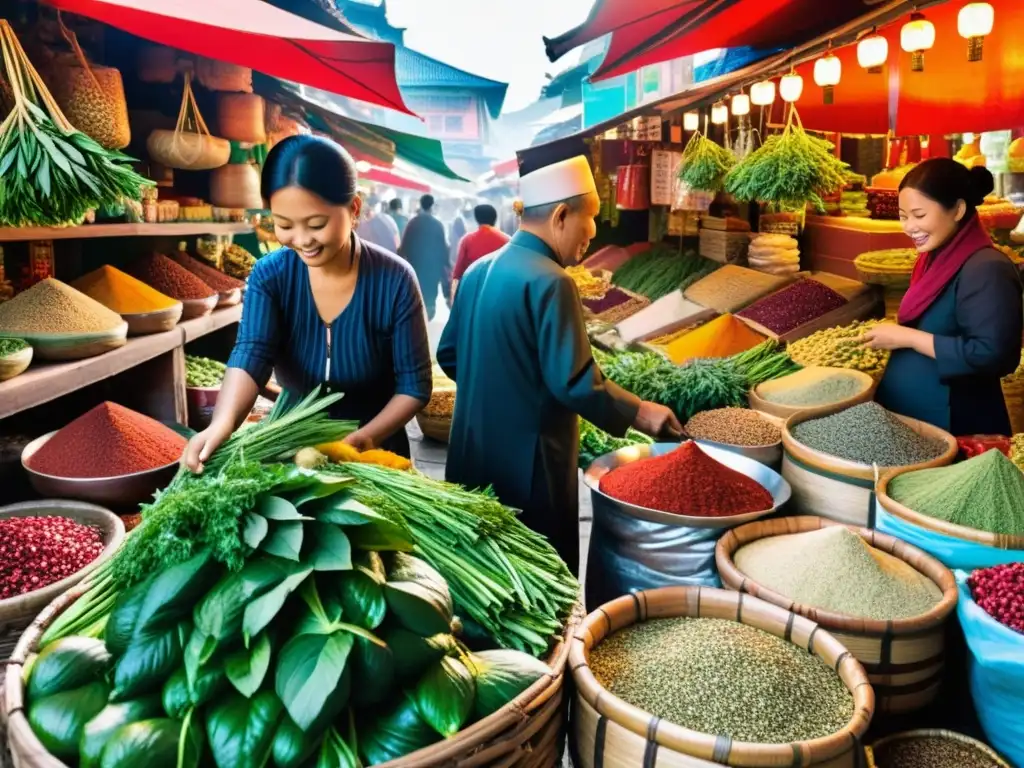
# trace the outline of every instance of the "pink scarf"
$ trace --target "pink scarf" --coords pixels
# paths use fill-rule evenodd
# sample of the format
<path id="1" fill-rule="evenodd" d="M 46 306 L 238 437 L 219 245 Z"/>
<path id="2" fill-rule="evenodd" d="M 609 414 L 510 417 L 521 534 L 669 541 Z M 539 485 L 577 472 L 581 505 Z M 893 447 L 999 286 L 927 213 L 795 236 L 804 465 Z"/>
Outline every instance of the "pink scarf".
<path id="1" fill-rule="evenodd" d="M 983 249 L 992 246 L 992 241 L 975 213 L 962 227 L 949 243 L 936 251 L 921 254 L 913 269 L 909 289 L 899 305 L 898 322 L 905 325 L 913 322 L 920 318 L 954 278 L 971 256 Z"/>

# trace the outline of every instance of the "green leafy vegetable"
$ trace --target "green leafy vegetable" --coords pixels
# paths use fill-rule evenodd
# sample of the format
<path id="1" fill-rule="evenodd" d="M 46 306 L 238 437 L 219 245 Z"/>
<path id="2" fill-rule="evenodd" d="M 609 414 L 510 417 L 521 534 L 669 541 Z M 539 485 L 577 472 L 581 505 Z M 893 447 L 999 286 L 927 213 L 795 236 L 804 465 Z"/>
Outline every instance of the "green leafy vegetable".
<path id="1" fill-rule="evenodd" d="M 656 245 L 649 250 L 632 257 L 613 272 L 612 283 L 617 286 L 649 298 L 654 301 L 676 290 L 684 289 L 694 282 L 708 275 L 721 265 L 699 256 L 695 250 L 681 251 L 666 245 Z"/>
<path id="2" fill-rule="evenodd" d="M 348 698 L 350 677 L 347 673 L 347 663 L 354 644 L 354 637 L 350 632 L 338 630 L 328 634 L 301 634 L 291 640 L 282 648 L 277 664 L 275 688 L 288 713 L 300 728 L 307 731 L 320 719 L 330 722 L 344 707 Z"/>
<path id="3" fill-rule="evenodd" d="M 35 734 L 49 753 L 59 759 L 69 761 L 77 757 L 79 744 L 87 723 L 99 714 L 107 704 L 109 688 L 104 681 L 95 681 L 73 689 L 63 691 L 30 701 L 28 709 L 28 720 Z"/>
<path id="4" fill-rule="evenodd" d="M 225 663 L 225 672 L 228 679 L 238 692 L 247 697 L 253 696 L 263 683 L 270 666 L 272 646 L 268 633 L 262 633 L 255 638 L 248 648 L 239 649 L 227 657 Z"/>
<path id="5" fill-rule="evenodd" d="M 438 572 L 424 561 L 403 553 L 396 553 L 384 587 L 384 594 L 388 607 L 397 620 L 408 629 L 425 637 L 445 632 L 449 629 L 453 616 L 452 601 L 448 586 Z"/>
<path id="6" fill-rule="evenodd" d="M 69 637 L 51 645 L 42 651 L 33 663 L 26 690 L 30 702 L 53 694 L 74 689 L 103 678 L 111 665 L 112 659 L 103 642 L 89 638 Z"/>
<path id="7" fill-rule="evenodd" d="M 721 191 L 726 175 L 736 163 L 736 156 L 730 151 L 704 136 L 702 132 L 696 131 L 688 142 L 684 150 L 679 170 L 679 178 L 695 190 L 710 192 Z"/>
<path id="8" fill-rule="evenodd" d="M 585 470 L 598 458 L 608 453 L 633 445 L 649 445 L 654 442 L 652 438 L 630 428 L 624 438 L 615 438 L 592 424 L 581 417 L 579 426 L 580 436 L 578 463 L 579 468 Z"/>
<path id="9" fill-rule="evenodd" d="M 114 669 L 114 689 L 111 695 L 111 701 L 125 701 L 159 691 L 167 679 L 182 662 L 184 646 L 189 636 L 189 622 L 184 622 L 180 625 L 166 630 L 136 635 L 123 655 L 117 659 Z"/>
<path id="10" fill-rule="evenodd" d="M 467 720 L 472 709 L 475 695 L 475 685 L 473 675 L 463 662 L 453 657 L 445 657 L 421 677 L 412 695 L 418 711 L 422 718 L 441 735 L 447 738 L 456 734 Z"/>
<path id="11" fill-rule="evenodd" d="M 98 714 L 86 724 L 79 746 L 79 768 L 98 768 L 103 750 L 114 732 L 125 725 L 152 718 L 156 718 L 162 715 L 160 699 L 154 695 L 140 699 L 114 704 L 109 704 Z"/>
<path id="12" fill-rule="evenodd" d="M 511 650 L 500 649 L 480 652 L 471 655 L 467 664 L 474 676 L 476 688 L 473 710 L 473 720 L 480 720 L 497 711 L 520 695 L 541 678 L 553 673 L 546 663 L 525 654 Z"/>
<path id="13" fill-rule="evenodd" d="M 321 734 L 311 731 L 305 731 L 297 726 L 293 720 L 285 713 L 275 734 L 272 749 L 273 761 L 277 768 L 300 768 L 315 754 L 321 742 Z"/>
<path id="14" fill-rule="evenodd" d="M 113 733 L 103 751 L 101 758 L 101 768 L 139 768 L 145 766 L 169 766 L 176 765 L 182 768 L 191 768 L 198 766 L 202 752 L 202 734 L 198 729 L 186 727 L 182 721 L 171 719 L 151 719 L 132 723 L 119 728 Z"/>
<path id="15" fill-rule="evenodd" d="M 260 768 L 268 763 L 272 752 L 276 732 L 284 716 L 284 709 L 278 697 L 272 691 L 262 691 L 250 699 L 234 692 L 227 693 L 209 707 L 206 717 L 206 731 L 211 751 L 218 768 Z"/>
<path id="16" fill-rule="evenodd" d="M 420 715 L 415 704 L 407 697 L 403 695 L 394 707 L 373 721 L 365 728 L 360 730 L 359 751 L 371 766 L 397 759 L 440 740 L 440 736 Z"/>

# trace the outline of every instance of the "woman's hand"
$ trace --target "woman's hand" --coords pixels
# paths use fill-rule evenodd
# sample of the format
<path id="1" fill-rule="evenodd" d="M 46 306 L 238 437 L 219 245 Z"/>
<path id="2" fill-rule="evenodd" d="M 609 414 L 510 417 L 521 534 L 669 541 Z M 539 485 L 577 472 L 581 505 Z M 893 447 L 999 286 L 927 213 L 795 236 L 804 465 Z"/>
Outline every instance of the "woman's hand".
<path id="1" fill-rule="evenodd" d="M 860 338 L 860 342 L 876 350 L 887 350 L 910 349 L 933 359 L 935 359 L 934 338 L 932 334 L 916 329 L 903 326 L 893 323 L 882 323 L 870 329 Z"/>
<path id="2" fill-rule="evenodd" d="M 361 429 L 347 436 L 342 442 L 352 447 L 361 452 L 374 449 L 374 442 L 367 432 Z"/>
<path id="3" fill-rule="evenodd" d="M 179 463 L 193 473 L 202 474 L 204 462 L 231 436 L 233 430 L 230 425 L 217 422 L 213 422 L 207 429 L 196 434 L 190 439 Z"/>

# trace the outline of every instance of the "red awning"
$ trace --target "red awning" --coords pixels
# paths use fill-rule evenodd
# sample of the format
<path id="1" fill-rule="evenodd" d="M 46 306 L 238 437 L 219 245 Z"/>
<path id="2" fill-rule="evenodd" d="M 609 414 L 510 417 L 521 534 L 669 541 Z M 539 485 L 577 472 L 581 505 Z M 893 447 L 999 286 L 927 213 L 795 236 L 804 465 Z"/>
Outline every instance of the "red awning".
<path id="1" fill-rule="evenodd" d="M 398 173 L 393 169 L 386 169 L 378 167 L 373 167 L 369 170 L 360 174 L 360 178 L 378 183 L 413 191 L 424 193 L 429 193 L 431 189 L 429 185 L 417 180 L 412 179 Z"/>
<path id="2" fill-rule="evenodd" d="M 571 50 L 613 32 L 626 34 L 641 39 L 646 39 L 679 20 L 682 16 L 701 4 L 700 0 L 596 0 L 589 17 L 582 25 L 554 38 L 545 38 L 546 51 L 551 61 L 555 61 Z"/>
<path id="3" fill-rule="evenodd" d="M 519 164 L 517 158 L 512 158 L 508 160 L 492 164 L 492 171 L 497 177 L 501 177 L 514 175 L 518 175 L 519 171 Z"/>
<path id="4" fill-rule="evenodd" d="M 393 45 L 347 34 L 314 23 L 259 0 L 45 0 L 56 8 L 100 21 L 141 38 L 210 58 L 229 62 L 280 78 L 411 114 L 404 102 L 395 79 L 395 51 Z"/>

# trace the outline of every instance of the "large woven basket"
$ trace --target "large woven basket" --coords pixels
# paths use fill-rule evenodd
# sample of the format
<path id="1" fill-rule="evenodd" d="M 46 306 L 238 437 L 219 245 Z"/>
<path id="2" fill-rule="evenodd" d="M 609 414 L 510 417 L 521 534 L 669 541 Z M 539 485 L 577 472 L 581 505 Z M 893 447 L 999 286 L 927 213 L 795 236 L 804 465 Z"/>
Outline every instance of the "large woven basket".
<path id="1" fill-rule="evenodd" d="M 938 561 L 920 550 L 893 537 L 863 528 L 847 526 L 872 546 L 905 562 L 930 579 L 942 590 L 942 599 L 933 609 L 920 616 L 889 621 L 872 620 L 844 615 L 801 604 L 756 582 L 739 570 L 733 559 L 736 551 L 745 545 L 762 538 L 806 532 L 841 524 L 818 517 L 804 516 L 754 522 L 732 529 L 716 545 L 716 563 L 724 587 L 749 594 L 811 619 L 830 632 L 864 665 L 876 696 L 876 710 L 885 713 L 904 713 L 920 709 L 933 701 L 939 692 L 944 665 L 946 623 L 956 606 L 958 593 L 953 573 Z M 850 584 L 850 590 L 856 590 L 857 584 Z"/>
<path id="2" fill-rule="evenodd" d="M 764 382 L 751 389 L 748 395 L 748 402 L 752 409 L 780 418 L 786 419 L 801 412 L 809 418 L 834 412 L 872 400 L 878 383 L 868 374 L 856 370 L 813 366 L 801 369 L 784 377 Z M 843 400 L 819 406 L 802 406 L 782 404 L 766 399 L 763 395 L 796 387 L 808 385 L 836 375 L 850 376 L 861 382 L 862 388 L 860 392 Z"/>
<path id="3" fill-rule="evenodd" d="M 953 741 L 970 748 L 992 763 L 1003 768 L 1011 768 L 1010 764 L 1001 758 L 997 753 L 982 742 L 952 731 L 936 729 L 920 729 L 894 734 L 881 739 L 873 743 L 867 750 L 869 768 L 891 768 L 878 761 L 877 755 L 884 755 L 885 748 L 897 742 L 929 738 L 946 739 Z"/>
<path id="4" fill-rule="evenodd" d="M 667 587 L 620 597 L 587 616 L 573 640 L 568 657 L 576 689 L 571 727 L 574 764 L 579 768 L 637 768 L 642 765 L 663 768 L 695 768 L 718 765 L 741 766 L 745 768 L 815 766 L 826 768 L 860 768 L 866 760 L 861 742 L 874 713 L 874 695 L 862 665 L 835 638 L 812 621 L 758 599 L 723 590 L 697 587 Z M 835 668 L 854 697 L 855 709 L 851 721 L 840 731 L 828 737 L 810 741 L 782 744 L 756 744 L 732 741 L 728 736 L 699 733 L 663 720 L 616 697 L 601 685 L 588 667 L 591 650 L 616 631 L 650 618 L 697 617 L 739 621 L 806 648 Z"/>
<path id="5" fill-rule="evenodd" d="M 424 436 L 436 441 L 447 444 L 449 441 L 452 422 L 451 417 L 441 417 L 429 415 L 421 412 L 417 414 L 416 419 Z"/>

